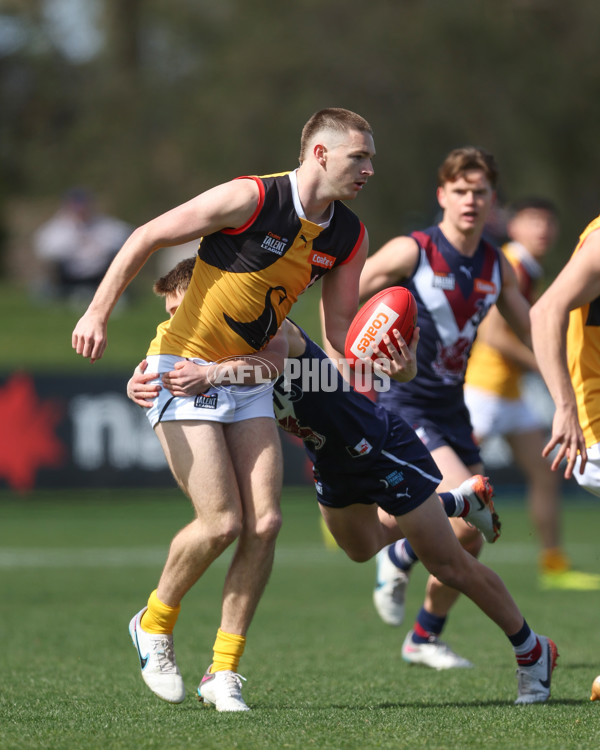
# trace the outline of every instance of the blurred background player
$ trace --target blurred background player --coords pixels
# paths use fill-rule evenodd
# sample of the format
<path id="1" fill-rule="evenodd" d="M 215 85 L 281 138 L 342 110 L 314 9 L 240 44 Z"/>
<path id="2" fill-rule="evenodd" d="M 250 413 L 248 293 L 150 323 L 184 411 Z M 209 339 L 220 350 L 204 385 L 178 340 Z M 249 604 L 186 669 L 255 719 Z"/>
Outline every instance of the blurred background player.
<path id="1" fill-rule="evenodd" d="M 279 378 L 272 393 L 279 426 L 301 438 L 314 467 L 315 484 L 320 510 L 335 539 L 351 559 L 360 562 L 370 559 L 384 544 L 406 533 L 428 569 L 467 595 L 504 630 L 512 645 L 517 659 L 518 693 L 516 704 L 545 702 L 550 694 L 550 681 L 558 653 L 553 641 L 535 634 L 524 620 L 499 577 L 461 549 L 440 507 L 440 500 L 447 515 L 460 516 L 480 530 L 490 542 L 498 539 L 499 525 L 491 499 L 492 489 L 484 476 L 469 477 L 459 488 L 438 495 L 434 492 L 441 476 L 430 454 L 406 422 L 348 386 L 321 349 L 303 331 L 290 321 L 285 319 L 273 343 L 285 336 L 287 355 L 300 365 Z M 418 328 L 409 348 L 394 330 L 399 350 L 391 346 L 387 334 L 383 339 L 392 354 L 392 360 L 381 359 L 380 372 L 403 383 L 415 376 Z M 154 291 L 163 296 L 168 314 L 173 315 L 184 294 L 185 275 L 190 271 L 185 261 L 155 284 Z M 128 396 L 141 406 L 149 408 L 161 389 L 143 361 L 127 386 Z M 171 392 L 195 396 L 207 386 L 199 366 L 189 362 L 181 366 L 188 371 L 185 387 L 174 386 Z M 321 390 L 314 378 L 305 377 L 302 363 L 309 363 L 309 373 L 322 373 L 326 363 L 333 375 L 326 376 L 327 390 Z M 269 358 L 269 347 L 262 352 L 263 358 Z M 377 507 L 386 511 L 380 519 Z"/>
<path id="2" fill-rule="evenodd" d="M 527 478 L 529 510 L 541 544 L 539 567 L 543 587 L 595 589 L 600 587 L 600 576 L 571 570 L 570 562 L 561 546 L 560 499 L 560 480 L 541 455 L 546 441 L 546 431 L 540 419 L 523 396 L 522 376 L 526 372 L 539 372 L 534 353 L 513 332 L 494 306 L 481 325 L 471 353 L 465 379 L 465 398 L 477 442 L 482 442 L 494 436 L 501 436 L 510 446 L 514 460 Z M 515 202 L 509 207 L 507 231 L 510 241 L 503 246 L 502 250 L 514 269 L 522 293 L 530 303 L 534 302 L 537 284 L 543 275 L 543 260 L 556 241 L 558 230 L 558 211 L 551 201 L 542 197 L 527 197 Z"/>
<path id="3" fill-rule="evenodd" d="M 494 303 L 522 339 L 529 340 L 528 303 L 520 292 L 514 272 L 502 252 L 481 237 L 494 202 L 498 173 L 494 157 L 483 149 L 469 146 L 450 151 L 438 171 L 437 198 L 443 213 L 439 224 L 390 241 L 368 259 L 361 275 L 360 295 L 363 300 L 384 288 L 402 283 L 415 295 L 418 308 L 418 323 L 421 329 L 417 376 L 408 383 L 391 382 L 389 391 L 378 393 L 378 402 L 394 413 L 400 414 L 415 430 L 433 456 L 443 475 L 439 491 L 458 486 L 471 475 L 484 473 L 479 450 L 472 436 L 472 428 L 463 395 L 464 376 L 471 347 L 481 321 Z M 438 669 L 473 666 L 440 639 L 449 611 L 460 594 L 430 576 L 423 605 L 402 646 L 404 660 Z M 418 556 L 406 540 L 401 540 L 377 554 L 377 579 L 373 595 L 376 608 L 383 621 L 391 625 L 400 625 L 404 617 L 404 601 L 409 572 Z M 483 543 L 482 536 L 460 519 L 450 519 L 462 547 L 475 556 L 479 555 Z"/>
<path id="4" fill-rule="evenodd" d="M 81 305 L 88 304 L 111 262 L 134 228 L 126 222 L 99 212 L 93 194 L 85 188 L 73 188 L 66 192 L 57 212 L 37 230 L 33 238 L 34 252 L 46 272 L 45 278 L 37 292 L 41 299 L 59 297 Z"/>

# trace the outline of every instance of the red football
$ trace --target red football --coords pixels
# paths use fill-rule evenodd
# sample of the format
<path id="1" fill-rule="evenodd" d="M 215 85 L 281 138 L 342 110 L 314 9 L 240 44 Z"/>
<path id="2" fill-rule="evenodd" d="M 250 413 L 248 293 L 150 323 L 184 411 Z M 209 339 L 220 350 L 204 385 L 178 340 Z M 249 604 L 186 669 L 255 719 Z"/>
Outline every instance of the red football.
<path id="1" fill-rule="evenodd" d="M 376 358 L 373 352 L 373 345 L 377 344 L 384 356 L 389 356 L 389 352 L 382 340 L 383 334 L 387 333 L 393 339 L 391 331 L 395 328 L 399 331 L 408 345 L 411 340 L 413 331 L 417 323 L 417 307 L 415 299 L 411 292 L 404 287 L 396 286 L 382 290 L 367 301 L 360 309 L 353 320 L 348 332 L 345 343 L 345 356 L 350 362 L 350 366 L 354 368 L 357 358 L 364 357 Z"/>

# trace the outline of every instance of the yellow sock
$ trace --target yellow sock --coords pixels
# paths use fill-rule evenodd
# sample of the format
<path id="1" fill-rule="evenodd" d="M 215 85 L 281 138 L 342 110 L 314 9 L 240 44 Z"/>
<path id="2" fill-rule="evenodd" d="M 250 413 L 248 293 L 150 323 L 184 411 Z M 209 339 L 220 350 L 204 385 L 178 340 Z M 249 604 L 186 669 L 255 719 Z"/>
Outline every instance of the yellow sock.
<path id="1" fill-rule="evenodd" d="M 225 670 L 238 671 L 239 662 L 244 651 L 246 640 L 245 636 L 223 632 L 219 627 L 213 649 L 213 662 L 210 669 L 211 673 Z"/>
<path id="2" fill-rule="evenodd" d="M 149 597 L 146 611 L 142 616 L 140 623 L 143 630 L 152 634 L 172 634 L 176 622 L 181 609 L 181 605 L 175 608 L 165 604 L 158 599 L 157 592 L 155 589 Z"/>
<path id="3" fill-rule="evenodd" d="M 543 573 L 561 573 L 570 569 L 570 561 L 560 548 L 550 548 L 542 551 L 540 558 L 540 566 Z"/>

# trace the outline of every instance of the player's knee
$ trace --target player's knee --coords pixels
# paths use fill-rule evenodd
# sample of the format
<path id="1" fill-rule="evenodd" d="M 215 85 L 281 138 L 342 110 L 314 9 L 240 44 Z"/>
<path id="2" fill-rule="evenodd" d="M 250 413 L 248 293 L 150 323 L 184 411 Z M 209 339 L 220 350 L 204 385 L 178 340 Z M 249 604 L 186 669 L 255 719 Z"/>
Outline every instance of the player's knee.
<path id="1" fill-rule="evenodd" d="M 342 548 L 346 554 L 352 562 L 362 563 L 366 562 L 372 559 L 375 553 L 376 552 L 372 549 L 346 547 L 342 546 Z"/>
<path id="2" fill-rule="evenodd" d="M 264 542 L 274 541 L 277 537 L 281 528 L 282 522 L 282 516 L 279 509 L 273 509 L 262 515 L 257 519 L 254 530 L 254 535 L 260 540 Z"/>
<path id="3" fill-rule="evenodd" d="M 484 541 L 482 536 L 479 530 L 470 527 L 466 524 L 464 524 L 464 529 L 457 533 L 457 537 L 463 549 L 473 556 L 478 557 L 482 549 Z"/>
<path id="4" fill-rule="evenodd" d="M 212 524 L 208 534 L 210 546 L 215 550 L 221 551 L 225 549 L 239 537 L 242 531 L 242 523 L 240 518 L 234 514 L 227 514 L 220 517 L 217 521 Z M 198 523 L 202 525 L 202 535 L 206 537 L 206 530 L 205 521 L 198 520 Z"/>

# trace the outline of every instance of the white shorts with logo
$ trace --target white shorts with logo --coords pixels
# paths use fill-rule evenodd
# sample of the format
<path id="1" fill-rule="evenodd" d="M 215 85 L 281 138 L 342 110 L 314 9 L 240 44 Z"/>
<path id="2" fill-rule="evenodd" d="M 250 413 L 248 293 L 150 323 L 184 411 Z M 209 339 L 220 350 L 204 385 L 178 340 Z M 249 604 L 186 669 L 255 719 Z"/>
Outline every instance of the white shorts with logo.
<path id="1" fill-rule="evenodd" d="M 532 410 L 528 404 L 523 398 L 515 399 L 507 399 L 473 386 L 465 385 L 464 390 L 465 401 L 469 411 L 474 433 L 477 439 L 482 440 L 492 436 L 520 433 L 541 429 L 543 425 L 540 419 Z"/>
<path id="2" fill-rule="evenodd" d="M 153 404 L 145 413 L 153 429 L 158 422 L 173 421 L 213 421 L 223 423 L 233 423 L 259 417 L 274 418 L 273 401 L 273 381 L 266 384 L 243 386 L 234 386 L 226 385 L 214 386 L 204 393 L 196 396 L 182 397 L 175 397 L 163 386 Z M 148 371 L 162 373 L 172 371 L 176 362 L 186 360 L 178 355 L 147 355 Z M 196 358 L 187 360 L 201 365 L 212 364 Z M 151 382 L 160 383 L 160 379 Z"/>
<path id="3" fill-rule="evenodd" d="M 587 448 L 587 461 L 583 475 L 579 473 L 581 461 L 578 455 L 573 475 L 580 486 L 592 494 L 600 497 L 600 444 L 598 443 Z"/>

